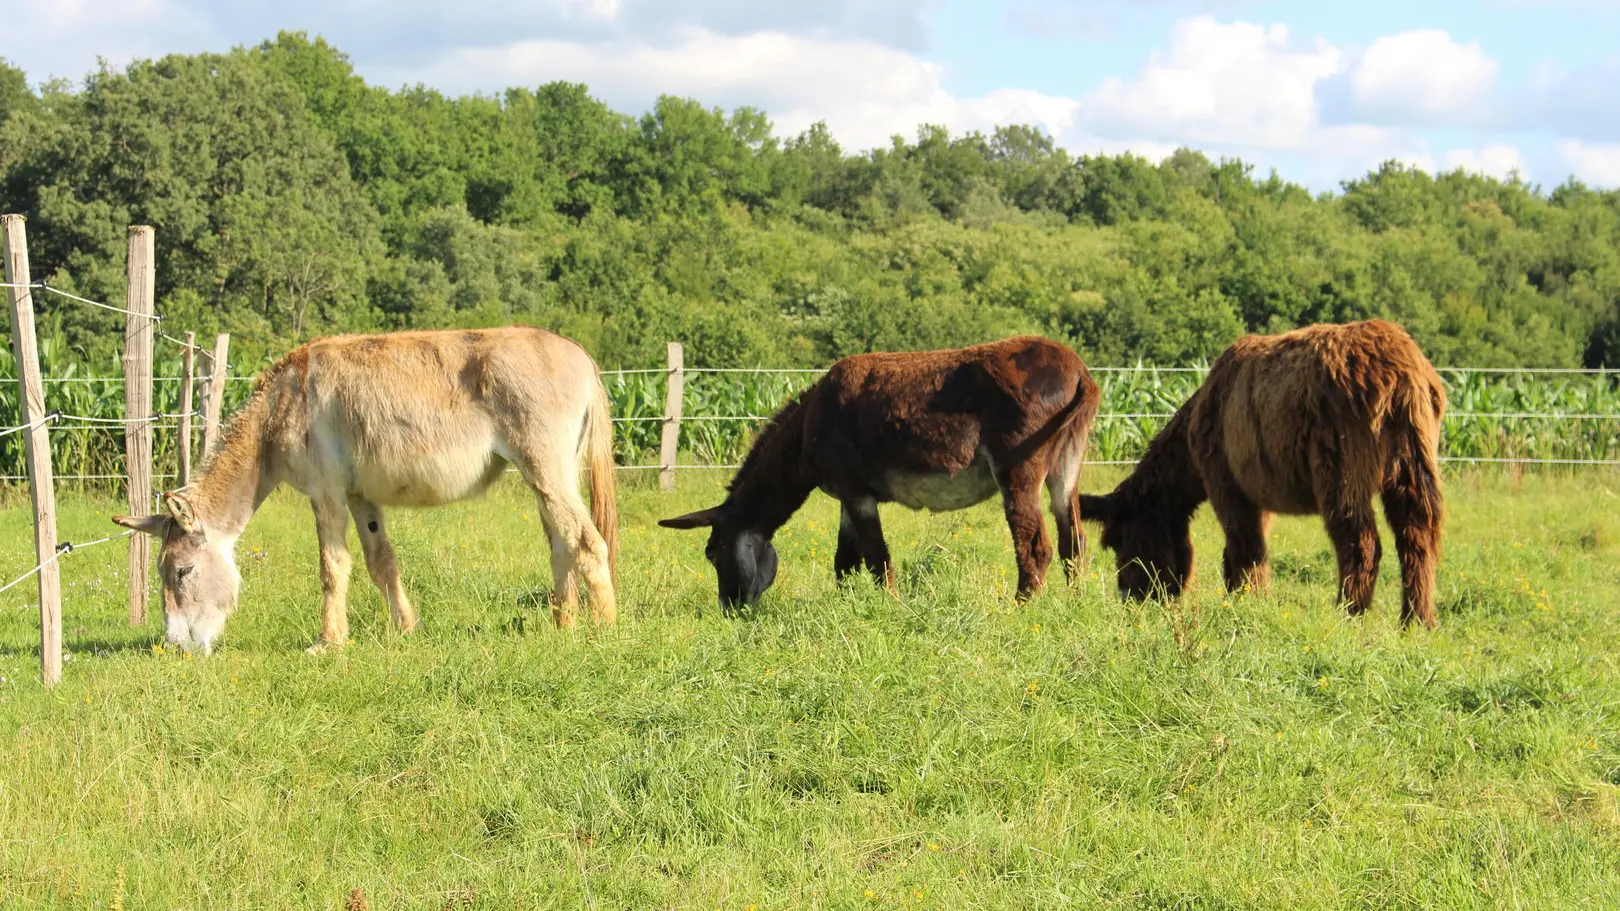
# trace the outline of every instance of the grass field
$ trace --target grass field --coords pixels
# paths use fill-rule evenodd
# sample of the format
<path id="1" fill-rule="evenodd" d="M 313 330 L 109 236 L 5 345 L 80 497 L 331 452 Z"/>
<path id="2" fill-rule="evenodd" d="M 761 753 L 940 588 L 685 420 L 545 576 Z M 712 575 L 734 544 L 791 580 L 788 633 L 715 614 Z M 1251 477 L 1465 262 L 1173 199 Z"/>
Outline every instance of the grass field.
<path id="1" fill-rule="evenodd" d="M 722 478 L 694 470 L 675 495 L 622 487 L 621 625 L 608 632 L 555 633 L 544 604 L 548 573 L 532 502 L 513 484 L 478 502 L 393 517 L 394 538 L 426 626 L 409 639 L 388 631 L 384 606 L 358 566 L 351 599 L 354 644 L 340 654 L 310 657 L 318 605 L 312 522 L 302 501 L 284 491 L 270 501 L 243 537 L 244 602 L 214 657 L 192 659 L 156 650 L 157 624 L 133 630 L 124 622 L 122 545 L 74 553 L 63 564 L 70 657 L 59 689 L 38 686 L 33 585 L 0 594 L 0 908 L 510 909 L 515 908 L 874 909 L 1611 908 L 1620 892 L 1620 475 L 1452 474 L 1438 632 L 1400 632 L 1391 543 L 1374 613 L 1350 622 L 1332 604 L 1334 564 L 1317 522 L 1281 519 L 1274 532 L 1274 591 L 1229 601 L 1218 592 L 1219 537 L 1206 510 L 1194 528 L 1202 569 L 1191 596 L 1174 609 L 1119 603 L 1096 553 L 1083 584 L 1013 607 L 1011 551 L 997 505 L 939 516 L 885 508 L 903 596 L 831 580 L 835 508 L 819 494 L 779 537 L 784 563 L 778 585 L 751 619 L 720 618 L 700 534 L 661 530 L 652 521 L 714 500 Z M 0 512 L 0 580 L 30 565 L 25 500 Z M 70 496 L 61 507 L 64 538 L 104 536 L 114 504 Z M 1088 491 L 1117 477 L 1092 471 Z"/>

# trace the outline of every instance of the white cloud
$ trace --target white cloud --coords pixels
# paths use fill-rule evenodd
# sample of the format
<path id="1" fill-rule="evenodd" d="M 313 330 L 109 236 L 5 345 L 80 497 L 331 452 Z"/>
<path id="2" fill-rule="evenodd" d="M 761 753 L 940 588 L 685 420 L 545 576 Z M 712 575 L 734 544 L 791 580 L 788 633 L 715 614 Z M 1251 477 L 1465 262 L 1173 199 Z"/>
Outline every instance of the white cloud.
<path id="1" fill-rule="evenodd" d="M 892 133 L 911 137 L 920 123 L 940 123 L 957 132 L 1009 123 L 1032 123 L 1058 134 L 1072 123 L 1079 102 L 1030 90 L 1007 89 L 962 99 L 945 90 L 946 68 L 896 49 L 868 42 L 828 42 L 772 31 L 732 37 L 689 28 L 669 47 L 627 42 L 597 43 L 526 41 L 501 47 L 458 49 L 423 69 L 399 70 L 373 68 L 369 75 L 384 82 L 422 82 L 450 92 L 495 91 L 510 85 L 535 85 L 554 80 L 584 82 L 595 95 L 621 110 L 646 110 L 660 93 L 687 96 L 721 107 L 753 106 L 767 111 L 781 133 L 795 134 L 822 119 L 841 143 L 854 150 L 887 144 Z"/>
<path id="2" fill-rule="evenodd" d="M 1074 153 L 1134 152 L 1157 161 L 1183 144 L 1265 165 L 1281 157 L 1300 158 L 1307 173 L 1294 175 L 1321 187 L 1394 158 L 1434 169 L 1427 145 L 1408 131 L 1365 123 L 1323 124 L 1316 92 L 1323 81 L 1345 72 L 1346 52 L 1321 39 L 1295 41 L 1285 26 L 1219 22 L 1203 15 L 1177 23 L 1167 50 L 1154 54 L 1133 79 L 1112 78 L 1079 99 L 1023 89 L 1003 89 L 967 98 L 949 91 L 947 68 L 896 48 L 871 42 L 827 40 L 778 32 L 726 35 L 695 28 L 684 29 L 673 42 L 536 40 L 452 50 L 425 67 L 365 68 L 365 76 L 384 84 L 422 82 L 453 94 L 562 80 L 582 82 L 613 107 L 627 111 L 647 110 L 659 94 L 675 94 L 725 108 L 747 105 L 766 110 L 782 135 L 794 135 L 820 119 L 849 151 L 886 145 L 892 135 L 913 136 L 919 123 L 941 123 L 956 133 L 1016 122 L 1040 125 Z"/>
<path id="3" fill-rule="evenodd" d="M 1477 43 L 1461 44 L 1441 30 L 1412 30 L 1376 39 L 1361 53 L 1349 73 L 1352 98 L 1360 115 L 1382 123 L 1404 123 L 1465 122 L 1477 120 L 1483 113 L 1497 80 L 1499 65 Z"/>
<path id="4" fill-rule="evenodd" d="M 593 94 L 622 112 L 643 112 L 661 93 L 692 97 L 709 106 L 762 108 L 786 136 L 823 119 L 848 151 L 886 145 L 893 134 L 912 137 L 919 123 L 940 123 L 957 133 L 1011 123 L 1037 123 L 1074 153 L 1134 152 L 1157 160 L 1183 145 L 1247 160 L 1262 170 L 1281 164 L 1287 177 L 1323 188 L 1393 158 L 1428 170 L 1462 168 L 1502 177 L 1529 159 L 1544 175 L 1567 165 L 1587 181 L 1615 185 L 1620 133 L 1620 60 L 1538 68 L 1519 84 L 1499 88 L 1499 65 L 1479 46 L 1433 29 L 1391 33 L 1359 48 L 1271 25 L 1195 15 L 1176 22 L 1161 47 L 1132 70 L 1072 87 L 1067 95 L 1012 86 L 962 95 L 945 62 L 921 56 L 927 14 L 940 0 L 822 0 L 805 4 L 743 0 L 412 0 L 252 0 L 224 5 L 205 0 L 0 0 L 9 3 L 7 29 L 33 38 L 5 51 L 36 80 L 52 75 L 80 78 L 101 54 L 117 67 L 135 57 L 214 50 L 261 40 L 281 28 L 307 29 L 349 53 L 364 77 L 387 88 L 420 81 L 451 95 L 563 80 L 587 83 Z M 1012 9 L 1083 22 L 1094 13 L 1154 29 L 1166 11 L 1242 10 L 1247 0 L 1026 0 Z M 1425 127 L 1488 125 L 1516 146 L 1466 133 L 1431 151 Z M 997 62 L 990 46 L 974 73 Z M 1590 8 L 1620 0 L 1584 0 Z"/>
<path id="5" fill-rule="evenodd" d="M 1559 153 L 1566 165 L 1578 178 L 1587 183 L 1614 188 L 1620 188 L 1620 144 L 1590 144 L 1575 140 L 1567 140 L 1559 143 Z"/>
<path id="6" fill-rule="evenodd" d="M 19 19 L 34 28 L 42 28 L 55 34 L 65 36 L 76 30 L 105 28 L 109 26 L 126 27 L 138 27 L 155 23 L 163 17 L 178 12 L 165 0 L 133 0 L 117 3 L 104 3 L 97 0 L 26 0 L 14 7 L 6 16 L 14 22 Z M 12 34 L 23 34 L 20 30 Z"/>
<path id="7" fill-rule="evenodd" d="M 1489 145 L 1479 149 L 1465 148 L 1448 150 L 1443 157 L 1443 170 L 1448 172 L 1459 169 L 1499 179 L 1506 179 L 1515 172 L 1522 178 L 1528 178 L 1528 170 L 1518 148 L 1508 145 Z"/>
<path id="8" fill-rule="evenodd" d="M 1501 0 L 1508 6 L 1539 8 L 1551 7 L 1557 9 L 1566 9 L 1579 13 L 1620 13 L 1620 0 Z"/>
<path id="9" fill-rule="evenodd" d="M 116 3 L 103 0 L 23 0 L 4 4 L 5 35 L 25 37 L 0 51 L 11 65 L 22 68 L 32 83 L 60 78 L 76 82 L 97 70 L 98 58 L 117 69 L 136 59 L 180 51 L 197 51 L 209 46 L 205 24 L 177 0 L 130 0 Z"/>
<path id="10" fill-rule="evenodd" d="M 227 50 L 235 44 L 254 45 L 284 29 L 320 35 L 358 60 L 375 67 L 420 67 L 452 48 L 489 46 L 524 40 L 671 43 L 689 28 L 735 36 L 772 31 L 830 41 L 864 41 L 913 50 L 927 43 L 926 14 L 939 0 L 816 0 L 812 2 L 756 2 L 752 0 L 456 0 L 232 0 L 3 0 L 4 35 L 29 38 L 10 42 L 0 53 L 37 81 L 52 76 L 79 79 L 94 69 L 98 54 L 121 66 L 136 57 Z"/>
<path id="11" fill-rule="evenodd" d="M 1144 140 L 1169 148 L 1185 144 L 1213 154 L 1236 155 L 1263 168 L 1283 157 L 1300 162 L 1290 176 L 1317 186 L 1329 186 L 1348 174 L 1362 174 L 1391 158 L 1433 169 L 1426 143 L 1406 130 L 1364 122 L 1324 123 L 1320 98 L 1322 86 L 1345 74 L 1349 56 L 1344 50 L 1322 39 L 1297 40 L 1283 24 L 1221 23 L 1205 15 L 1177 23 L 1166 51 L 1154 53 L 1134 78 L 1109 77 L 1099 88 L 1083 97 L 1075 131 L 1110 138 Z M 1064 137 L 1064 144 L 1074 149 L 1076 142 Z"/>
<path id="12" fill-rule="evenodd" d="M 1263 148 L 1294 148 L 1300 146 L 1318 126 L 1315 84 L 1339 70 L 1342 52 L 1320 39 L 1303 47 L 1293 48 L 1285 25 L 1262 26 L 1242 22 L 1223 24 L 1206 15 L 1176 23 L 1168 53 L 1155 52 L 1140 74 L 1130 81 L 1113 76 L 1084 98 L 1084 119 L 1098 129 L 1180 142 L 1229 144 Z"/>
<path id="13" fill-rule="evenodd" d="M 1006 22 L 1027 33 L 1042 37 L 1069 37 L 1075 35 L 1105 39 L 1116 38 L 1132 25 L 1140 23 L 1144 18 L 1170 13 L 1230 13 L 1249 4 L 1248 0 L 1010 0 L 1006 5 Z"/>

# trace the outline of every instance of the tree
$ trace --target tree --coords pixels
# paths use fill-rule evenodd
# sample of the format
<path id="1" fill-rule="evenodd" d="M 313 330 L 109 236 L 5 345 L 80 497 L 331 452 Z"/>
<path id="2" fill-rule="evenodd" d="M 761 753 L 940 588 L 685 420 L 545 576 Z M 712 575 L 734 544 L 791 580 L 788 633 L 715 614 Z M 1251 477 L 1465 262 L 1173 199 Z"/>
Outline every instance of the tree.
<path id="1" fill-rule="evenodd" d="M 157 294 L 167 311 L 204 329 L 225 325 L 261 327 L 284 340 L 300 338 L 313 326 L 340 324 L 361 307 L 368 261 L 380 252 L 374 217 L 328 137 L 312 123 L 300 95 L 244 54 L 180 56 L 136 63 L 123 74 L 105 70 L 88 79 L 82 93 L 51 95 L 45 100 L 56 129 L 7 175 L 7 189 L 18 193 L 33 221 L 35 273 L 103 300 L 123 297 L 124 230 L 129 224 L 150 224 L 158 229 Z M 77 345 L 105 348 L 112 315 L 71 307 L 63 311 L 64 325 Z"/>

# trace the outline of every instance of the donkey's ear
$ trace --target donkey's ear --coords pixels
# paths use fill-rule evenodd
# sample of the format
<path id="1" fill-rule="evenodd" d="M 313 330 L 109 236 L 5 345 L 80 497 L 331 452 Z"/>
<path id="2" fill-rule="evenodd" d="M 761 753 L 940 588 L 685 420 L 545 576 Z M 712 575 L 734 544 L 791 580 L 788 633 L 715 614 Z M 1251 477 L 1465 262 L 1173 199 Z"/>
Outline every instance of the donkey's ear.
<path id="1" fill-rule="evenodd" d="M 1101 521 L 1107 521 L 1115 516 L 1117 511 L 1117 502 L 1112 495 L 1088 495 L 1082 494 L 1079 499 L 1080 503 L 1080 512 L 1082 520 Z"/>
<path id="2" fill-rule="evenodd" d="M 661 520 L 657 523 L 663 527 L 675 529 L 689 529 L 713 526 L 718 522 L 722 514 L 722 507 L 717 506 L 676 517 Z"/>
<path id="3" fill-rule="evenodd" d="M 163 503 L 166 510 L 180 528 L 188 534 L 196 532 L 200 527 L 200 523 L 196 517 L 194 506 L 187 495 L 179 490 L 163 494 Z"/>
<path id="4" fill-rule="evenodd" d="M 141 517 L 119 516 L 112 517 L 112 521 L 118 525 L 155 536 L 161 538 L 165 537 L 172 520 L 169 515 L 151 515 Z"/>

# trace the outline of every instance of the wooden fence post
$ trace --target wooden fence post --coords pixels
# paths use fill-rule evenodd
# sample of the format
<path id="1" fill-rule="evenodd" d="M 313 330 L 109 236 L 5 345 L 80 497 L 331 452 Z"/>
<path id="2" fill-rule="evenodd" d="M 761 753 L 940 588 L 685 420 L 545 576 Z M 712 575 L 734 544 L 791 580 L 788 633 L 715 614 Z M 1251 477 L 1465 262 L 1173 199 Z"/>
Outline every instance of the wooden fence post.
<path id="1" fill-rule="evenodd" d="M 124 357 L 126 471 L 130 515 L 136 517 L 150 515 L 152 507 L 152 445 L 153 435 L 152 360 L 154 335 L 154 232 L 150 226 L 131 226 L 128 233 L 126 316 Z M 143 534 L 129 536 L 128 618 L 133 626 L 146 621 L 150 537 Z"/>
<path id="2" fill-rule="evenodd" d="M 665 414 L 661 434 L 660 461 L 660 485 L 662 490 L 671 491 L 675 488 L 675 468 L 678 450 L 683 403 L 684 371 L 684 355 L 681 343 L 669 342 L 667 349 L 668 369 L 666 383 L 666 395 Z"/>
<path id="3" fill-rule="evenodd" d="M 216 335 L 204 400 L 204 420 L 202 453 L 205 460 L 211 455 L 218 439 L 222 403 L 225 392 L 228 364 L 229 334 L 221 333 Z"/>
<path id="4" fill-rule="evenodd" d="M 9 288 L 14 356 L 20 385 L 20 421 L 32 429 L 24 431 L 25 458 L 34 513 L 36 559 L 42 566 L 37 575 L 40 604 L 41 680 L 47 688 L 60 682 L 62 662 L 61 586 L 59 568 L 55 561 L 56 537 L 53 470 L 35 333 L 31 279 L 26 246 L 25 218 L 20 215 L 3 215 L 0 220 L 5 246 L 5 275 Z"/>
<path id="5" fill-rule="evenodd" d="M 190 480 L 192 460 L 192 420 L 194 390 L 195 350 L 195 332 L 184 333 L 184 344 L 180 382 L 179 411 L 177 434 L 177 487 L 184 487 Z"/>

